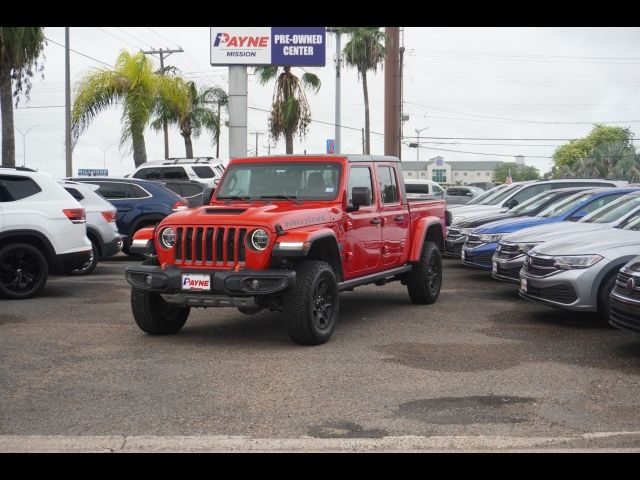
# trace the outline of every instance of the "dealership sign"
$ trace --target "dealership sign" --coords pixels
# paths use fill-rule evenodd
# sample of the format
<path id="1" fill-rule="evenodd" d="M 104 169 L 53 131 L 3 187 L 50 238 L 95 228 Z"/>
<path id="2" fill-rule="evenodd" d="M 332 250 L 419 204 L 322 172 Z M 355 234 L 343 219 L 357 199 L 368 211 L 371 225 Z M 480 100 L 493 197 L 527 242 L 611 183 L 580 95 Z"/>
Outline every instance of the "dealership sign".
<path id="1" fill-rule="evenodd" d="M 210 65 L 269 65 L 292 66 L 324 66 L 326 41 L 325 27 L 210 27 Z"/>

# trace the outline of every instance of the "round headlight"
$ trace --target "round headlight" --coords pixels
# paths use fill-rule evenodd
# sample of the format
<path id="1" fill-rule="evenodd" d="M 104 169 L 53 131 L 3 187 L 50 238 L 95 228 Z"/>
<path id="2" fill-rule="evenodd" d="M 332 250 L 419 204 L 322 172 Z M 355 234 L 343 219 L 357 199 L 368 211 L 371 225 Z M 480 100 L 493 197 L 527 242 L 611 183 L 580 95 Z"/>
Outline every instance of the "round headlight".
<path id="1" fill-rule="evenodd" d="M 163 247 L 168 249 L 173 247 L 175 243 L 176 237 L 174 230 L 170 227 L 164 229 L 161 233 L 160 238 L 160 242 Z"/>
<path id="2" fill-rule="evenodd" d="M 269 237 L 267 232 L 263 229 L 255 229 L 250 236 L 250 243 L 252 248 L 259 251 L 262 251 L 266 249 L 269 243 Z"/>

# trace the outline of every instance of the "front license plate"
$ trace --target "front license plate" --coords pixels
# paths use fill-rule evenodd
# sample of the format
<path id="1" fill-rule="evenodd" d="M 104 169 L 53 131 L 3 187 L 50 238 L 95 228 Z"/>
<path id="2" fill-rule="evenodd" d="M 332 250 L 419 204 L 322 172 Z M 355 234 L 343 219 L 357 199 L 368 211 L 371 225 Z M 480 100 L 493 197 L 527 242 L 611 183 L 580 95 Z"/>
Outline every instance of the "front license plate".
<path id="1" fill-rule="evenodd" d="M 492 265 L 492 273 L 497 274 L 498 269 L 497 264 L 497 263 L 495 260 Z"/>
<path id="2" fill-rule="evenodd" d="M 527 291 L 527 279 L 523 278 L 522 277 L 520 287 L 522 291 L 526 293 Z"/>
<path id="3" fill-rule="evenodd" d="M 206 274 L 182 274 L 182 290 L 195 291 L 211 291 L 211 279 L 210 275 Z"/>

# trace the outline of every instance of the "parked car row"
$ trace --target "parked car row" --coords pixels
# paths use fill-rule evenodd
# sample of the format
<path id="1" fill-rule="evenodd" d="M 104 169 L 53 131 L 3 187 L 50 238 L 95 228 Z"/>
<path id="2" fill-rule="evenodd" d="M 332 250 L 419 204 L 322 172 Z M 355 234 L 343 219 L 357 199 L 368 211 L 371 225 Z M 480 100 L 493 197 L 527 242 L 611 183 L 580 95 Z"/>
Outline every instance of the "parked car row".
<path id="1" fill-rule="evenodd" d="M 451 257 L 458 250 L 463 264 L 488 271 L 497 280 L 513 283 L 519 285 L 519 295 L 526 300 L 566 310 L 596 313 L 612 325 L 622 329 L 640 332 L 640 209 L 640 188 L 614 186 L 595 188 L 583 181 L 581 187 L 551 188 L 510 209 L 506 206 L 501 212 L 489 207 L 484 213 L 456 217 L 456 209 L 452 210 L 454 220 L 447 239 L 447 252 Z M 508 202 L 508 190 L 502 189 L 501 203 Z M 515 192 L 523 192 L 526 186 L 521 186 Z"/>
<path id="2" fill-rule="evenodd" d="M 216 185 L 224 170 L 223 165 L 210 159 L 170 160 L 147 163 L 137 169 L 132 178 L 94 177 L 73 177 L 56 182 L 50 175 L 25 168 L 4 166 L 0 170 L 0 297 L 17 299 L 34 297 L 42 290 L 50 274 L 86 275 L 92 272 L 100 259 L 115 255 L 121 251 L 130 255 L 131 238 L 139 229 L 155 225 L 172 212 L 208 204 Z M 185 174 L 173 172 L 177 167 Z M 137 178 L 145 176 L 154 180 Z"/>

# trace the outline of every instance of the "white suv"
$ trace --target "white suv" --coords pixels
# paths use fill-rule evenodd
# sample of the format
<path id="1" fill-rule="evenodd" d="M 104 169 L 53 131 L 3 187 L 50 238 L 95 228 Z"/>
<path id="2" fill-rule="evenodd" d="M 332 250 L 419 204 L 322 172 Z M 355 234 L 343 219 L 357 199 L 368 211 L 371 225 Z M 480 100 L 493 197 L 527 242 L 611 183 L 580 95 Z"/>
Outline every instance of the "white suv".
<path id="1" fill-rule="evenodd" d="M 137 168 L 132 175 L 133 178 L 149 180 L 189 180 L 196 181 L 209 187 L 215 188 L 223 174 L 225 169 L 224 165 L 221 160 L 210 157 L 200 157 L 192 159 L 169 159 L 157 161 L 146 162 Z"/>
<path id="2" fill-rule="evenodd" d="M 80 267 L 89 260 L 93 248 L 87 236 L 85 211 L 77 201 L 48 175 L 25 168 L 14 168 L 0 167 L 0 296 L 12 299 L 29 298 L 39 293 L 46 283 L 49 273 L 56 274 L 66 273 Z"/>

